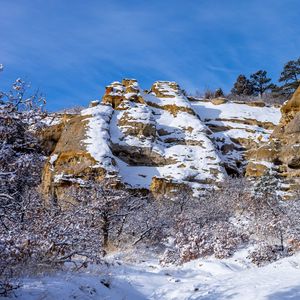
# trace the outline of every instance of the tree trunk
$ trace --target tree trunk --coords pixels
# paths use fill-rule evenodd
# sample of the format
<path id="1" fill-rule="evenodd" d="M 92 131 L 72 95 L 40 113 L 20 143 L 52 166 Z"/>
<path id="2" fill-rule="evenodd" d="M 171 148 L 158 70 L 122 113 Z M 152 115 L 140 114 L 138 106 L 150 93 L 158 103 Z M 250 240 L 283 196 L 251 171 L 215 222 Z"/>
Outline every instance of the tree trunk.
<path id="1" fill-rule="evenodd" d="M 107 215 L 106 213 L 103 217 L 102 223 L 103 222 L 102 228 L 103 240 L 103 247 L 107 247 L 108 243 L 109 235 L 109 220 Z"/>

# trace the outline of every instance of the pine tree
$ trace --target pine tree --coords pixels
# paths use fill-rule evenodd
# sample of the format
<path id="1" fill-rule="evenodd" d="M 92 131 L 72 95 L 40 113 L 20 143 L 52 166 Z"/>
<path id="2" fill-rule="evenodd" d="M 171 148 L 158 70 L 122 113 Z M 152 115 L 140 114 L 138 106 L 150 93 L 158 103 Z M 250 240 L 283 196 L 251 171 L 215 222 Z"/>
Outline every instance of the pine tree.
<path id="1" fill-rule="evenodd" d="M 222 89 L 221 88 L 217 88 L 219 89 L 216 89 L 214 97 L 216 98 L 223 97 L 224 97 L 224 93 Z"/>
<path id="2" fill-rule="evenodd" d="M 252 85 L 254 94 L 257 95 L 261 96 L 260 97 L 268 90 L 270 90 L 275 87 L 275 85 L 271 83 L 271 78 L 268 78 L 267 75 L 267 71 L 261 70 L 258 71 L 250 75 Z"/>
<path id="3" fill-rule="evenodd" d="M 232 94 L 237 95 L 252 95 L 253 93 L 253 88 L 252 84 L 250 80 L 245 77 L 247 76 L 240 74 L 237 78 L 233 88 L 231 91 Z"/>
<path id="4" fill-rule="evenodd" d="M 284 83 L 282 87 L 281 86 L 281 91 L 282 93 L 288 95 L 286 96 L 291 96 L 295 91 L 298 87 L 300 83 L 300 57 L 296 60 L 292 60 L 286 63 L 279 79 L 279 82 L 283 82 Z"/>

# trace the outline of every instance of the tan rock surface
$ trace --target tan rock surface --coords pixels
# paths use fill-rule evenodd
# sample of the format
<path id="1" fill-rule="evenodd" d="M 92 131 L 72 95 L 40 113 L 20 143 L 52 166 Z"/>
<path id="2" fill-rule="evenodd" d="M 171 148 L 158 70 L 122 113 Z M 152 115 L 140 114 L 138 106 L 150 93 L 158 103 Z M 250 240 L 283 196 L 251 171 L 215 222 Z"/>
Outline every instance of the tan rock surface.
<path id="1" fill-rule="evenodd" d="M 283 175 L 292 168 L 296 174 L 300 159 L 289 143 L 284 144 L 286 156 L 282 163 L 288 167 L 280 169 L 282 146 L 272 150 L 273 144 L 267 142 L 272 129 L 276 126 L 273 115 L 277 113 L 274 108 L 258 106 L 253 107 L 243 104 L 237 104 L 218 98 L 215 103 L 190 101 L 177 83 L 165 81 L 155 82 L 149 91 L 143 91 L 135 79 L 125 79 L 121 82 L 114 82 L 107 86 L 101 103 L 95 103 L 89 108 L 67 118 L 59 124 L 50 127 L 42 133 L 44 146 L 51 154 L 45 166 L 43 176 L 43 189 L 44 193 L 63 200 L 69 187 L 76 185 L 83 185 L 90 179 L 101 182 L 107 177 L 113 178 L 120 186 L 135 189 L 148 190 L 155 194 L 171 193 L 188 188 L 199 194 L 222 181 L 228 175 L 243 175 L 247 161 L 251 161 L 246 171 L 248 175 L 259 176 L 269 165 L 265 162 L 277 164 Z M 285 129 L 295 142 L 298 138 L 298 124 L 295 118 L 294 124 L 290 123 Z M 263 164 L 253 160 L 264 160 Z M 271 118 L 264 115 L 271 112 Z"/>
<path id="2" fill-rule="evenodd" d="M 260 161 L 271 162 L 271 168 L 276 171 L 278 175 L 288 178 L 293 178 L 291 182 L 290 186 L 298 186 L 295 182 L 299 181 L 300 177 L 300 109 L 300 86 L 290 100 L 289 100 L 282 106 L 281 110 L 282 116 L 279 125 L 274 130 L 269 141 L 265 146 L 254 149 L 249 154 L 249 159 L 253 161 L 248 164 L 246 175 L 252 176 L 257 171 L 257 165 Z"/>

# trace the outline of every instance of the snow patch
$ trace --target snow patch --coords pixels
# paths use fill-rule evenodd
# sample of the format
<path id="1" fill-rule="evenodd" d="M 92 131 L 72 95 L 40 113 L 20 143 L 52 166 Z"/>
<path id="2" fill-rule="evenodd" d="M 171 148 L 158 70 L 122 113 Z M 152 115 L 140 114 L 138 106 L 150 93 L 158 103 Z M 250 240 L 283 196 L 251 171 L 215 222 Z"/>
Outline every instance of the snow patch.
<path id="1" fill-rule="evenodd" d="M 110 105 L 99 104 L 98 106 L 86 109 L 81 112 L 81 115 L 88 116 L 88 121 L 87 138 L 83 141 L 87 146 L 87 150 L 91 155 L 98 163 L 96 167 L 102 167 L 107 170 L 115 173 L 116 169 L 113 165 L 112 160 L 113 156 L 110 149 L 109 144 L 110 137 L 109 130 L 109 126 L 110 120 L 112 116 L 113 110 Z"/>

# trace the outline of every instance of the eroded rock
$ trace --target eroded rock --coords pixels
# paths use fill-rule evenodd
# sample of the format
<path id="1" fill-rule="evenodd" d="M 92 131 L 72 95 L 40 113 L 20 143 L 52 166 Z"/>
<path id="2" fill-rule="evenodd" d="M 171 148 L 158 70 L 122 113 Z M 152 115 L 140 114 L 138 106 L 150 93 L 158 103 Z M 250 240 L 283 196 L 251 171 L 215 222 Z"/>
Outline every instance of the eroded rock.
<path id="1" fill-rule="evenodd" d="M 268 148 L 264 148 L 254 154 L 253 147 L 267 143 L 271 132 L 271 128 L 275 127 L 278 109 L 258 106 L 252 107 L 245 104 L 237 104 L 219 99 L 215 104 L 205 101 L 195 101 L 187 98 L 177 83 L 164 81 L 155 82 L 149 91 L 142 90 L 135 79 L 125 79 L 121 82 L 114 82 L 107 87 L 101 103 L 97 103 L 51 128 L 44 132 L 44 143 L 51 154 L 44 168 L 43 181 L 44 193 L 63 200 L 69 187 L 76 185 L 85 185 L 90 179 L 99 183 L 108 178 L 126 188 L 147 190 L 155 194 L 166 194 L 188 189 L 195 194 L 200 194 L 216 185 L 228 175 L 243 175 L 248 160 L 255 155 L 266 158 L 269 154 Z M 248 172 L 259 174 L 264 167 L 255 165 Z M 286 163 L 295 168 L 299 165 L 295 159 Z M 275 150 L 271 161 L 279 160 L 280 156 Z M 293 127 L 293 135 L 297 134 L 296 123 Z"/>
<path id="2" fill-rule="evenodd" d="M 292 178 L 293 180 L 289 182 L 289 186 L 291 187 L 299 186 L 300 170 L 300 128 L 299 124 L 300 118 L 300 89 L 299 87 L 290 100 L 283 105 L 281 109 L 282 116 L 278 125 L 274 130 L 268 142 L 264 147 L 260 147 L 256 149 L 253 149 L 251 155 L 249 155 L 249 159 L 253 161 L 256 165 L 262 162 L 271 162 L 267 167 L 283 178 Z M 256 169 L 253 166 L 253 162 L 247 166 L 247 173 L 250 177 Z"/>

